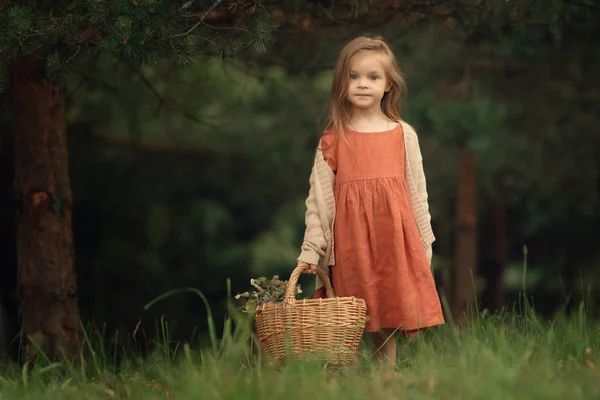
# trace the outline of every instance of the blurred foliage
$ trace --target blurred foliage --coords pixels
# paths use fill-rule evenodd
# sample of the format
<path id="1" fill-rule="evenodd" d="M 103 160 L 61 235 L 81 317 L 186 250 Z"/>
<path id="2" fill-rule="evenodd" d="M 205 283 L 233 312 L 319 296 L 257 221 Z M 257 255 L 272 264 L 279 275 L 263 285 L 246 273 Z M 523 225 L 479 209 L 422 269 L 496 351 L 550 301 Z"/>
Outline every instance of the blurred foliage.
<path id="1" fill-rule="evenodd" d="M 348 28 L 343 36 L 327 40 L 278 42 L 265 57 L 240 60 L 201 57 L 187 69 L 176 69 L 177 60 L 142 67 L 117 61 L 102 51 L 86 59 L 73 59 L 64 75 L 68 108 L 70 165 L 74 203 L 74 225 L 82 317 L 131 332 L 141 317 L 146 322 L 163 314 L 179 324 L 176 335 L 185 336 L 205 321 L 202 305 L 195 299 L 171 298 L 152 308 L 152 314 L 142 314 L 143 305 L 160 294 L 182 286 L 199 288 L 217 309 L 225 313 L 226 279 L 230 277 L 234 293 L 245 290 L 249 277 L 278 274 L 284 281 L 294 268 L 304 229 L 304 203 L 314 151 L 324 121 L 332 64 L 343 40 L 355 33 Z M 409 87 L 403 106 L 403 117 L 419 131 L 427 178 L 434 227 L 450 226 L 450 236 L 437 235 L 434 266 L 452 258 L 453 211 L 457 181 L 456 156 L 459 148 L 468 147 L 477 154 L 481 218 L 486 219 L 487 202 L 500 196 L 506 200 L 510 259 L 506 281 L 510 290 L 521 289 L 522 245 L 529 245 L 529 266 L 532 270 L 531 288 L 549 309 L 558 306 L 566 297 L 558 274 L 581 274 L 581 291 L 599 282 L 599 253 L 593 229 L 600 223 L 600 118 L 596 107 L 600 99 L 600 79 L 596 72 L 600 54 L 594 51 L 598 34 L 597 14 L 582 7 L 563 8 L 559 2 L 537 2 L 516 20 L 550 18 L 552 23 L 520 24 L 503 17 L 473 20 L 444 17 L 444 24 L 425 25 L 410 31 L 405 24 L 383 26 L 378 30 L 390 37 Z M 1 99 L 1 130 L 10 131 L 9 91 Z M 14 274 L 8 267 L 2 274 L 3 291 L 9 291 Z M 3 265 L 12 265 L 10 243 L 2 243 Z M 313 280 L 305 276 L 300 279 L 306 296 L 311 294 Z M 502 13 L 518 12 L 520 2 L 511 0 Z M 480 236 L 487 236 L 495 226 L 481 226 Z"/>
<path id="2" fill-rule="evenodd" d="M 93 69 L 89 68 L 85 76 L 75 73 L 68 78 L 69 103 L 71 175 L 75 202 L 74 217 L 82 310 L 85 315 L 93 314 L 100 321 L 111 320 L 110 310 L 120 309 L 120 321 L 132 325 L 140 315 L 138 304 L 174 287 L 192 286 L 201 290 L 217 306 L 224 296 L 226 278 L 231 278 L 234 289 L 248 281 L 248 275 L 292 271 L 298 247 L 298 234 L 303 226 L 304 201 L 308 180 L 300 171 L 309 167 L 318 138 L 317 119 L 324 105 L 326 79 L 287 79 L 281 68 L 272 68 L 264 80 L 249 76 L 234 63 L 207 61 L 174 76 L 168 67 L 146 68 L 140 71 L 100 59 Z M 187 319 L 189 308 L 174 313 L 172 303 L 166 302 L 162 311 L 169 310 L 169 319 Z M 307 90 L 322 94 L 318 102 L 302 93 Z M 279 105 L 273 114 L 273 102 Z M 195 310 L 200 304 L 188 304 Z"/>

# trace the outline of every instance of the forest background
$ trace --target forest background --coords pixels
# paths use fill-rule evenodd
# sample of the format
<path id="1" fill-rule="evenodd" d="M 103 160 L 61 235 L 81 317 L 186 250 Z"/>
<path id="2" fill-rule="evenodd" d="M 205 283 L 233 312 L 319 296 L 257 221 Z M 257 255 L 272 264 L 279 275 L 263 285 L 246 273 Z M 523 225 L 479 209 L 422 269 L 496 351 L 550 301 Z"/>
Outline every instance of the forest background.
<path id="1" fill-rule="evenodd" d="M 56 74 L 53 82 L 64 91 L 65 128 L 68 146 L 68 177 L 72 193 L 72 247 L 80 318 L 108 331 L 131 332 L 142 325 L 150 337 L 160 316 L 168 320 L 174 340 L 206 337 L 206 311 L 197 296 L 174 296 L 145 311 L 144 304 L 171 289 L 195 287 L 208 297 L 218 327 L 225 317 L 228 278 L 234 293 L 248 290 L 251 277 L 279 275 L 286 280 L 295 265 L 304 231 L 304 206 L 315 148 L 325 121 L 333 63 L 344 42 L 363 33 L 384 35 L 394 50 L 409 87 L 402 104 L 402 117 L 417 129 L 424 160 L 435 241 L 433 267 L 440 294 L 448 300 L 447 311 L 460 316 L 471 304 L 493 312 L 517 303 L 517 294 L 526 290 L 541 316 L 585 302 L 589 316 L 597 316 L 600 297 L 593 293 L 600 283 L 600 250 L 594 230 L 600 223 L 600 87 L 598 46 L 600 7 L 589 1 L 515 1 L 408 1 L 357 3 L 342 9 L 320 2 L 257 4 L 241 1 L 192 4 L 184 13 L 202 22 L 173 52 L 155 60 L 132 43 L 110 42 L 126 24 L 117 16 L 105 25 L 115 28 L 96 42 L 44 54 L 43 66 Z M 22 320 L 19 310 L 19 258 L 23 212 L 15 175 L 34 159 L 23 159 L 18 122 L 33 118 L 19 103 L 43 104 L 17 96 L 18 71 L 3 49 L 0 107 L 0 359 L 15 354 Z M 39 17 L 0 1 L 5 39 L 16 29 L 33 31 L 26 21 Z M 304 296 L 312 295 L 312 279 L 302 278 Z M 121 18 L 131 11 L 131 2 L 122 2 Z M 236 6 L 251 20 L 235 20 Z M 146 8 L 161 2 L 138 2 Z M 12 42 L 0 40 L 9 50 Z M 246 43 L 238 38 L 247 32 Z"/>

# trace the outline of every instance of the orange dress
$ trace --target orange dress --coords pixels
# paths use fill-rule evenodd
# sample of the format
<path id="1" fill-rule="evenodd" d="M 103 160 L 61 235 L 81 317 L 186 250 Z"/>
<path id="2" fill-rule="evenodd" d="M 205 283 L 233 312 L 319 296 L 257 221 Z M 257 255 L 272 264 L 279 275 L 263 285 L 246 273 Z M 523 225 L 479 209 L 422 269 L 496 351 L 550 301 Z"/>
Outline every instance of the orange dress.
<path id="1" fill-rule="evenodd" d="M 402 125 L 398 124 L 395 128 L 384 132 L 367 133 L 347 131 L 347 143 L 341 137 L 336 140 L 332 132 L 324 133 L 321 141 L 324 159 L 336 174 L 335 190 L 336 210 L 334 225 L 336 263 L 332 268 L 332 283 L 338 297 L 353 296 L 366 300 L 368 319 L 365 332 L 374 332 L 387 328 L 412 331 L 442 324 L 444 320 L 438 295 L 427 257 L 421 241 L 411 202 L 405 175 L 405 146 Z M 321 290 L 314 297 L 325 297 Z"/>

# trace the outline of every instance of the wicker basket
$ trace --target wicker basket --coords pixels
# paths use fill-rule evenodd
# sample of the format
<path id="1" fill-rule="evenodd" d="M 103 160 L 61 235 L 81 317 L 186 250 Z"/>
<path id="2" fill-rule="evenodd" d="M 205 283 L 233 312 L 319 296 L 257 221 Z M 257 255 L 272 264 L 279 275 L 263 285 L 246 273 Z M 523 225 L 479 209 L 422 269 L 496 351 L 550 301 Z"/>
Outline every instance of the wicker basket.
<path id="1" fill-rule="evenodd" d="M 302 359 L 309 354 L 330 364 L 341 365 L 351 365 L 355 363 L 359 344 L 362 336 L 366 320 L 366 305 L 364 300 L 353 297 L 336 297 L 326 273 L 317 267 L 319 276 L 325 287 L 328 299 L 310 299 L 296 300 L 295 295 L 298 279 L 305 267 L 299 266 L 292 272 L 283 302 L 276 304 L 265 304 L 258 307 L 255 314 L 255 320 L 258 339 L 262 350 L 266 355 L 268 360 L 280 367 L 290 361 Z"/>

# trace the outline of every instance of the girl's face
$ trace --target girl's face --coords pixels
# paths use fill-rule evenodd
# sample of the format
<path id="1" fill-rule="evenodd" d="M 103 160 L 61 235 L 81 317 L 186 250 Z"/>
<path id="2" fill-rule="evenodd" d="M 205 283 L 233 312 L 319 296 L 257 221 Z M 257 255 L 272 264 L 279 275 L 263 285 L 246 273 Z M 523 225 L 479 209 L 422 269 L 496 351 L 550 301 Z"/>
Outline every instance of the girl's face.
<path id="1" fill-rule="evenodd" d="M 355 55 L 350 62 L 349 69 L 347 99 L 354 107 L 362 109 L 366 111 L 373 111 L 378 108 L 381 109 L 381 101 L 385 93 L 390 90 L 390 85 L 386 76 L 385 70 L 384 59 L 381 54 L 368 51 L 364 51 Z"/>

